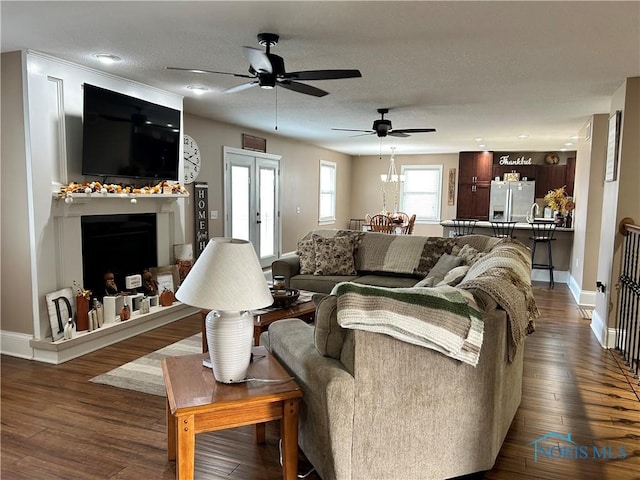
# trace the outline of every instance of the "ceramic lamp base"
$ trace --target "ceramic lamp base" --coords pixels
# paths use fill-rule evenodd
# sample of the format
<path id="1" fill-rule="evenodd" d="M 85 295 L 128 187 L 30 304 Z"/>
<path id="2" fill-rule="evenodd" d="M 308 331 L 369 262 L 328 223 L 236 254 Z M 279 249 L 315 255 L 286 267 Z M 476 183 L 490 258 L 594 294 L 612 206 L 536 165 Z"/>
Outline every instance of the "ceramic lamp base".
<path id="1" fill-rule="evenodd" d="M 251 349 L 253 341 L 253 317 L 250 312 L 228 311 L 212 311 L 207 314 L 206 321 L 206 334 L 210 358 L 215 379 L 222 383 L 234 383 L 244 381 L 246 378 L 251 356 Z"/>

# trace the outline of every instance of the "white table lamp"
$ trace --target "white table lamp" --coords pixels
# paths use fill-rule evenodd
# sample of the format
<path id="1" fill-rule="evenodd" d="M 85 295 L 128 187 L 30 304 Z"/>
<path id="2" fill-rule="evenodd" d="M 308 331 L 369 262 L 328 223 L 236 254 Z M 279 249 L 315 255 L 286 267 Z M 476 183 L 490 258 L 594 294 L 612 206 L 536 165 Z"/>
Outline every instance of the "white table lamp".
<path id="1" fill-rule="evenodd" d="M 205 319 L 207 342 L 215 380 L 224 383 L 233 383 L 245 380 L 251 356 L 251 350 L 253 339 L 253 316 L 250 311 L 268 306 L 273 303 L 273 298 L 269 289 L 253 246 L 249 241 L 227 238 L 212 238 L 197 260 L 177 292 L 176 298 L 182 302 L 199 308 L 212 310 Z"/>

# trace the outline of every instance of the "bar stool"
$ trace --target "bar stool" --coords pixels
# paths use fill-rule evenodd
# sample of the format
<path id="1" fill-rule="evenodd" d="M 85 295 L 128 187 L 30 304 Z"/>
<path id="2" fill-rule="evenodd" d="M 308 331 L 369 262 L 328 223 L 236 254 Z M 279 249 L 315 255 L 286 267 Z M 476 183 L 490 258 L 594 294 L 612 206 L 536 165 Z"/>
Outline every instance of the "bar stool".
<path id="1" fill-rule="evenodd" d="M 466 235 L 471 235 L 475 227 L 477 220 L 473 219 L 453 219 L 454 229 L 454 237 L 458 237 Z"/>
<path id="2" fill-rule="evenodd" d="M 493 237 L 502 238 L 515 238 L 513 234 L 514 229 L 517 222 L 496 222 L 492 221 L 491 223 L 494 233 Z"/>
<path id="3" fill-rule="evenodd" d="M 530 238 L 533 241 L 531 257 L 533 269 L 548 269 L 550 278 L 549 281 L 549 288 L 554 288 L 554 276 L 553 272 L 554 268 L 552 258 L 552 253 L 551 242 L 555 240 L 554 235 L 556 227 L 555 223 L 547 222 L 536 222 L 531 223 L 533 234 Z M 537 244 L 547 244 L 548 259 L 548 263 L 534 263 L 534 260 Z"/>

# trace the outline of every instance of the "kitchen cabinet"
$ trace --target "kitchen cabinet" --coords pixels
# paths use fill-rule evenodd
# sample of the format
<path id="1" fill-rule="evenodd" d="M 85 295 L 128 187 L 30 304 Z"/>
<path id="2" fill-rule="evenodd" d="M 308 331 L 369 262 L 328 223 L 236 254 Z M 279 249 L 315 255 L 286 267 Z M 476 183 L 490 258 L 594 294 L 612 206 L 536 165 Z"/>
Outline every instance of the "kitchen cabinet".
<path id="1" fill-rule="evenodd" d="M 493 169 L 493 152 L 460 152 L 459 157 L 459 184 L 472 184 L 492 181 Z"/>
<path id="2" fill-rule="evenodd" d="M 535 194 L 536 198 L 542 198 L 551 190 L 567 185 L 567 165 L 536 165 L 536 192 Z M 571 187 L 571 192 L 573 192 L 573 181 Z"/>
<path id="3" fill-rule="evenodd" d="M 482 220 L 488 220 L 490 193 L 490 183 L 493 177 L 493 152 L 460 152 L 459 157 L 459 165 L 457 215 L 458 218 L 466 218 Z"/>
<path id="4" fill-rule="evenodd" d="M 575 170 L 576 166 L 576 157 L 571 157 L 567 158 L 566 173 L 566 189 L 567 195 L 573 197 L 574 195 Z"/>
<path id="5" fill-rule="evenodd" d="M 464 218 L 488 221 L 489 217 L 490 189 L 490 183 L 483 183 L 479 184 L 460 184 L 458 189 L 457 212 L 457 218 Z"/>

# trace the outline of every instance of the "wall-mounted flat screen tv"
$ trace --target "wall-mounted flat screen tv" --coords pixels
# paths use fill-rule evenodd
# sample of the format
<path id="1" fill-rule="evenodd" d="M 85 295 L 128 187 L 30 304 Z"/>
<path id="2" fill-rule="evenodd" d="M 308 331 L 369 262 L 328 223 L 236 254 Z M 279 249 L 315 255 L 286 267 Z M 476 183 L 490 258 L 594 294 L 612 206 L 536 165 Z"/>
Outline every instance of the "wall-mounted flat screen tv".
<path id="1" fill-rule="evenodd" d="M 178 180 L 180 137 L 180 111 L 85 83 L 83 101 L 83 139 L 82 174 L 92 176 L 127 178 L 133 178 L 143 182 L 167 180 Z"/>

